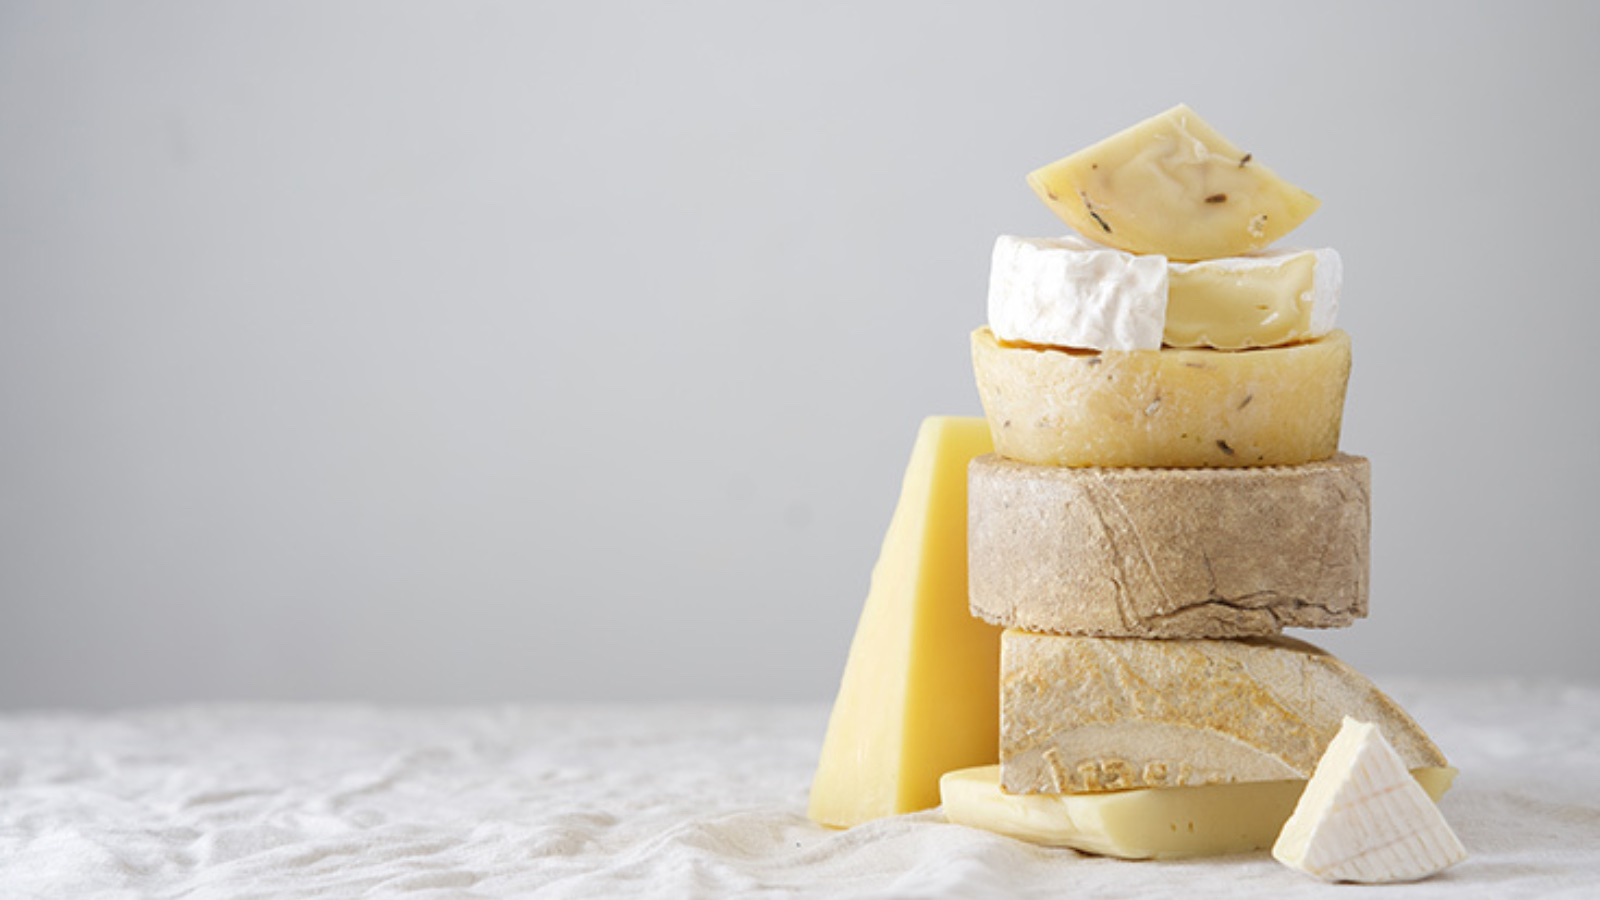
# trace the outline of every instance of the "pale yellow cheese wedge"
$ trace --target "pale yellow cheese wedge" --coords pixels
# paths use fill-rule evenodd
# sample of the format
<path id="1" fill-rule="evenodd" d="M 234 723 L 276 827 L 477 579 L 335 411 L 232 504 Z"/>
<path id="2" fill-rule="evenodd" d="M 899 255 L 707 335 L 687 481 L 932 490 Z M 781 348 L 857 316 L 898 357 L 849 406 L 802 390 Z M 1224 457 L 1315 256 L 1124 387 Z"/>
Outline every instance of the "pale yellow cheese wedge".
<path id="1" fill-rule="evenodd" d="M 1029 183 L 1051 210 L 1080 233 L 1103 244 L 1141 254 L 1158 254 L 1185 261 L 1235 256 L 1265 247 L 1302 223 L 1319 205 L 1315 197 L 1283 180 L 1216 131 L 1186 106 L 1180 105 L 1027 175 Z"/>
<path id="2" fill-rule="evenodd" d="M 968 615 L 966 560 L 966 473 L 968 461 L 992 449 L 985 420 L 974 417 L 931 417 L 923 422 L 904 477 L 901 495 L 882 546 L 832 713 L 810 796 L 809 816 L 818 823 L 842 828 L 880 817 L 933 807 L 939 803 L 938 778 L 947 771 L 997 760 L 999 630 Z"/>
<path id="3" fill-rule="evenodd" d="M 1271 847 L 1307 783 L 1303 780 L 1294 780 L 1119 791 L 1113 793 L 1069 795 L 1009 795 L 999 788 L 999 766 L 982 766 L 948 773 L 941 781 L 944 814 L 948 821 L 1047 846 L 1067 847 L 1089 853 L 1133 859 L 1168 859 L 1240 853 Z M 1410 773 L 1435 801 L 1450 788 L 1457 771 L 1449 767 L 1424 767 Z"/>
<path id="4" fill-rule="evenodd" d="M 1292 465 L 1329 458 L 1337 451 L 1351 358 L 1350 337 L 1339 329 L 1313 342 L 1237 352 L 1197 349 L 1173 349 L 1093 353 L 999 343 L 988 327 L 974 331 L 971 342 L 977 385 L 998 453 L 1013 460 L 1044 465 L 1079 466 L 1208 467 Z"/>

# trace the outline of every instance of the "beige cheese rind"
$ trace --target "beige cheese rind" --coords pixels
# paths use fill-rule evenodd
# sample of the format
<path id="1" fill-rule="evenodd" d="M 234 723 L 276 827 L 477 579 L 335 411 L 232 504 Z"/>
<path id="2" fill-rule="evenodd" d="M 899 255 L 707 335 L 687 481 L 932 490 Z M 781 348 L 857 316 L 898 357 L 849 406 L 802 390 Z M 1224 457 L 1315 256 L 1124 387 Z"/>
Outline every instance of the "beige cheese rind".
<path id="1" fill-rule="evenodd" d="M 1363 457 L 1338 454 L 1328 460 L 1287 467 L 1215 469 L 1069 468 L 1019 463 L 988 454 L 969 465 L 968 530 L 970 603 L 974 614 L 990 622 L 1035 632 L 1149 638 L 1218 638 L 1276 634 L 1284 627 L 1341 628 L 1366 615 L 1369 598 L 1370 465 Z"/>
<path id="2" fill-rule="evenodd" d="M 1447 765 L 1443 755 L 1411 717 L 1359 672 L 1311 644 L 1280 636 L 1226 640 L 1146 640 L 1034 634 L 1012 629 L 1002 633 L 1000 688 L 1000 759 L 1003 789 L 1012 793 L 1079 793 L 1151 787 L 1308 778 L 1347 714 L 1380 725 L 1409 769 Z"/>
<path id="3" fill-rule="evenodd" d="M 973 364 L 980 396 L 998 454 L 1019 462 L 1064 466 L 1216 467 L 1294 465 L 1328 458 L 1337 451 L 1351 358 L 1350 338 L 1339 329 L 1318 340 L 1282 347 L 1233 352 L 1199 349 L 1091 353 L 1001 344 L 987 326 L 972 333 Z"/>

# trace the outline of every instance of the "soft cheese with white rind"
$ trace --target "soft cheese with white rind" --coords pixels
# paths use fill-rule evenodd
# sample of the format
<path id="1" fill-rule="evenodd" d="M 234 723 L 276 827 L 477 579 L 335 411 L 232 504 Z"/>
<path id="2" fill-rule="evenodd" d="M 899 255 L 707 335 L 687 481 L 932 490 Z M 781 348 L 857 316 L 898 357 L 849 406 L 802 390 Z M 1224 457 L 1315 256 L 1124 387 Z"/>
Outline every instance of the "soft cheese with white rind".
<path id="1" fill-rule="evenodd" d="M 1276 346 L 1322 337 L 1334 328 L 1342 279 L 1341 259 L 1334 250 L 1268 250 L 1243 256 L 1188 263 L 1171 262 L 1157 255 L 1137 255 L 1095 244 L 1074 234 L 1056 238 L 998 237 L 993 251 L 987 309 L 989 327 L 1001 342 L 1110 351 L 1156 350 L 1163 346 L 1234 350 Z"/>
<path id="2" fill-rule="evenodd" d="M 1000 708 L 1000 760 L 1003 788 L 1010 793 L 1077 793 L 1200 784 L 1309 778 L 1346 714 L 1381 723 L 1408 768 L 1445 766 L 1445 758 L 1416 722 L 1369 680 L 1335 657 L 1307 643 L 1280 636 L 1219 640 L 1150 640 L 1047 635 L 1008 629 L 1001 637 Z"/>
<path id="3" fill-rule="evenodd" d="M 1346 717 L 1338 734 L 1329 745 L 1271 852 L 1282 863 L 1323 880 L 1374 883 L 1413 881 L 1430 876 L 1466 858 L 1465 849 L 1444 818 L 1435 801 L 1408 775 L 1405 765 L 1377 725 Z"/>
<path id="4" fill-rule="evenodd" d="M 1067 847 L 1089 853 L 1132 859 L 1172 859 L 1241 853 L 1271 847 L 1307 783 L 1302 780 L 1291 780 L 1120 791 L 1095 794 L 1007 794 L 1000 789 L 998 765 L 952 771 L 940 779 L 944 815 L 951 822 L 1046 846 Z M 1441 797 L 1454 781 L 1455 770 L 1445 766 L 1413 770 L 1412 775 L 1433 798 Z"/>
<path id="5" fill-rule="evenodd" d="M 1017 463 L 995 455 L 979 456 L 969 467 L 968 513 L 969 591 L 973 614 L 988 621 L 1033 632 L 1143 638 L 1218 638 L 1276 634 L 1286 627 L 1341 628 L 1366 615 L 1368 603 L 1371 465 L 1362 457 L 1336 453 L 1331 459 L 1292 466 L 1233 468 L 1074 468 Z"/>
<path id="6" fill-rule="evenodd" d="M 1302 223 L 1319 205 L 1315 197 L 1287 182 L 1217 132 L 1186 106 L 1180 105 L 1029 174 L 1028 182 L 1049 208 L 1081 234 L 1106 245 L 1141 254 L 1158 254 L 1184 261 L 1236 256 L 1266 247 Z"/>
<path id="7" fill-rule="evenodd" d="M 1083 466 L 1212 467 L 1292 465 L 1328 458 L 1337 451 L 1352 347 L 1347 333 L 1338 329 L 1317 340 L 1244 352 L 1193 349 L 1087 352 L 1000 343 L 986 326 L 972 334 L 973 365 L 980 398 L 993 434 L 996 452 L 1010 459 L 1043 465 Z"/>
<path id="8" fill-rule="evenodd" d="M 1000 340 L 1103 350 L 1157 349 L 1161 345 L 1168 295 L 1168 263 L 1162 256 L 1139 256 L 1093 244 L 1075 236 L 1056 238 L 1022 238 L 1003 235 L 997 239 L 993 252 L 987 306 L 988 324 Z"/>

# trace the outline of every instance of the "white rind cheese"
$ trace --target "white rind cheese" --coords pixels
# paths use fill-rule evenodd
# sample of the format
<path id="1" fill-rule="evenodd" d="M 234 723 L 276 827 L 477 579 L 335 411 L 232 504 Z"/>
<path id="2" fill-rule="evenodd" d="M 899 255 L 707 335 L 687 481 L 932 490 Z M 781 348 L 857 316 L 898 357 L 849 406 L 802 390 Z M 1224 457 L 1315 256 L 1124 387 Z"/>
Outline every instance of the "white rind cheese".
<path id="1" fill-rule="evenodd" d="M 1335 326 L 1343 278 L 1342 261 L 1333 249 L 1284 249 L 1189 263 L 1171 263 L 1169 275 L 1169 295 L 1162 342 L 1172 347 L 1205 347 L 1227 350 L 1262 348 L 1315 339 L 1331 332 Z"/>
<path id="2" fill-rule="evenodd" d="M 1432 799 L 1407 772 L 1405 765 L 1376 724 L 1344 718 L 1340 731 L 1330 743 L 1271 852 L 1280 862 L 1323 880 L 1374 883 L 1413 881 L 1431 875 L 1465 858 L 1467 853 Z"/>

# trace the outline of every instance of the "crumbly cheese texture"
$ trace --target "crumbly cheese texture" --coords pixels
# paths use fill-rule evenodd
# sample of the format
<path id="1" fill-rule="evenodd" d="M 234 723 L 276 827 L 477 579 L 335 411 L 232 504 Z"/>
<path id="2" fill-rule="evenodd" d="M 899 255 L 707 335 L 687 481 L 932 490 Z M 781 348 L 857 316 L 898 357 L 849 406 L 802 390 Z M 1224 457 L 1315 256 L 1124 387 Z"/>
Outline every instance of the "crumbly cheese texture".
<path id="1" fill-rule="evenodd" d="M 1371 465 L 1362 457 L 1338 454 L 1327 460 L 1292 466 L 1233 468 L 1072 468 L 1019 463 L 992 454 L 977 458 L 969 468 L 969 590 L 973 613 L 988 621 L 1036 632 L 1146 638 L 1218 638 L 1276 634 L 1284 627 L 1343 627 L 1366 615 L 1368 603 Z"/>
<path id="2" fill-rule="evenodd" d="M 971 343 L 977 386 L 998 453 L 1013 460 L 1044 465 L 1077 466 L 1214 467 L 1293 465 L 1329 458 L 1337 451 L 1351 358 L 1350 338 L 1339 329 L 1317 340 L 1282 347 L 1236 352 L 1196 349 L 1094 353 L 1000 343 L 985 326 L 973 332 Z"/>
<path id="3" fill-rule="evenodd" d="M 1222 135 L 1182 104 L 1027 175 L 1029 184 L 1052 211 L 1083 236 L 1137 254 L 1158 254 L 1184 261 L 1236 256 L 1266 247 L 1301 224 L 1319 206 L 1316 197 L 1285 181 Z"/>
<path id="4" fill-rule="evenodd" d="M 1282 863 L 1323 880 L 1374 883 L 1412 881 L 1427 877 L 1465 859 L 1467 853 L 1436 805 L 1438 797 L 1425 792 L 1407 773 L 1405 765 L 1376 724 L 1345 717 L 1272 849 L 1273 856 Z"/>
<path id="5" fill-rule="evenodd" d="M 817 823 L 839 827 L 938 805 L 938 777 L 953 769 L 995 762 L 997 741 L 999 629 L 969 616 L 966 583 L 966 469 L 970 460 L 991 450 L 990 436 L 982 418 L 945 416 L 926 419 L 919 431 L 853 640 L 810 793 L 809 815 Z"/>
<path id="6" fill-rule="evenodd" d="M 1163 346 L 1202 347 L 1231 350 L 1278 346 L 1323 336 L 1335 327 L 1343 265 L 1334 250 L 1269 250 L 1245 256 L 1178 264 L 1158 255 L 1137 255 L 1099 245 L 1074 235 L 1052 238 L 1026 238 L 1003 235 L 997 239 L 992 256 L 987 308 L 989 327 L 1001 341 L 1093 350 L 1156 350 Z"/>
<path id="7" fill-rule="evenodd" d="M 1002 636 L 1000 757 L 1003 789 L 1013 793 L 1088 793 L 1136 788 L 1309 778 L 1346 713 L 1380 723 L 1395 743 L 1407 768 L 1447 765 L 1440 751 L 1406 712 L 1357 671 L 1311 644 L 1280 636 L 1223 640 L 1147 640 L 1047 635 L 1008 629 Z"/>
<path id="8" fill-rule="evenodd" d="M 999 766 L 984 766 L 950 772 L 941 779 L 942 810 L 949 821 L 1045 846 L 1067 847 L 1088 853 L 1132 859 L 1174 859 L 1248 852 L 1271 847 L 1307 783 L 1303 779 L 1154 789 L 1139 789 L 1097 794 L 1007 794 L 999 786 Z M 1448 790 L 1457 772 L 1447 766 L 1414 769 L 1412 776 L 1435 800 Z"/>

